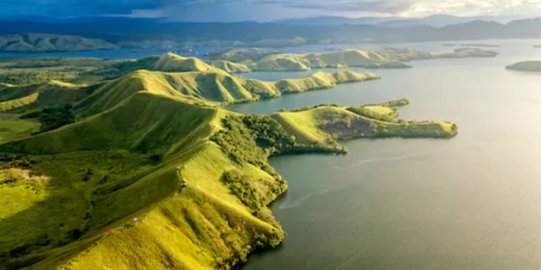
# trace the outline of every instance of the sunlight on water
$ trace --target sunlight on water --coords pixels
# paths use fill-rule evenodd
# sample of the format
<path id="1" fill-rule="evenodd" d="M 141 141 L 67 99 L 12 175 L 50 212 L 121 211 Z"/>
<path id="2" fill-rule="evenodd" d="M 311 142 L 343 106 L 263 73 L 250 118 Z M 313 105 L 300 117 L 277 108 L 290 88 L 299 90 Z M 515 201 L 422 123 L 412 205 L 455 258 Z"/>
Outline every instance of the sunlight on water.
<path id="1" fill-rule="evenodd" d="M 403 97 L 410 98 L 411 104 L 400 111 L 404 118 L 453 121 L 459 125 L 459 136 L 448 141 L 416 139 L 357 140 L 345 143 L 350 152 L 346 156 L 324 155 L 285 156 L 274 159 L 272 163 L 289 182 L 289 190 L 286 196 L 273 205 L 273 211 L 287 232 L 287 237 L 281 248 L 252 256 L 245 269 L 541 269 L 541 149 L 541 75 L 504 70 L 505 65 L 528 59 L 541 59 L 541 50 L 531 47 L 537 41 L 492 41 L 501 44 L 497 58 L 433 60 L 412 62 L 414 68 L 406 70 L 375 70 L 384 77 L 377 81 L 343 85 L 331 90 L 318 91 L 250 104 L 233 105 L 232 110 L 261 113 L 322 103 L 335 103 L 349 105 L 380 102 Z M 250 76 L 266 79 L 280 78 L 284 73 L 255 73 Z M 438 42 L 419 45 L 434 50 L 444 50 Z"/>

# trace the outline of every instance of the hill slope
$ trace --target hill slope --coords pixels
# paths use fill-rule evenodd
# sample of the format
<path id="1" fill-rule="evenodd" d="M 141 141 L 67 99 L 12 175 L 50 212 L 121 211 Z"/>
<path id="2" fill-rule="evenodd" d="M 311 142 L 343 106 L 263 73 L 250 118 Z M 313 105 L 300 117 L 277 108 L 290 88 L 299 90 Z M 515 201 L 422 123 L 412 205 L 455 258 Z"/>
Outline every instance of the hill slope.
<path id="1" fill-rule="evenodd" d="M 106 110 L 117 104 L 133 93 L 144 91 L 164 96 L 189 98 L 194 101 L 201 100 L 222 103 L 242 102 L 264 98 L 278 97 L 282 94 L 302 92 L 312 90 L 331 88 L 341 83 L 357 82 L 380 78 L 376 75 L 371 73 L 360 73 L 344 70 L 339 71 L 333 74 L 318 72 L 306 78 L 283 80 L 275 82 L 267 82 L 236 77 L 223 72 L 187 72 L 169 73 L 143 70 L 139 70 L 103 85 L 91 95 L 76 105 L 76 109 L 80 110 L 84 115 L 88 115 Z"/>
<path id="2" fill-rule="evenodd" d="M 0 88 L 0 112 L 7 111 L 17 110 L 17 109 L 26 111 L 40 109 L 47 107 L 58 107 L 74 103 L 82 99 L 88 95 L 87 87 L 54 80 L 48 82 L 36 84 L 20 86 L 15 86 Z"/>
<path id="3" fill-rule="evenodd" d="M 50 34 L 34 33 L 24 33 L 20 34 L 11 34 L 0 36 L 0 51 L 13 52 L 32 52 L 55 51 L 72 51 L 95 50 L 105 50 L 118 48 L 117 46 L 108 42 L 98 39 L 91 39 L 78 36 Z"/>
<path id="4" fill-rule="evenodd" d="M 154 56 L 133 60 L 127 60 L 105 66 L 104 68 L 96 71 L 89 72 L 90 75 L 99 75 L 109 79 L 116 78 L 142 69 L 154 71 L 171 72 L 211 72 L 223 74 L 228 74 L 223 70 L 213 66 L 200 59 L 191 57 L 185 57 L 172 53 L 167 53 L 158 56 Z"/>
<path id="5" fill-rule="evenodd" d="M 49 178 L 42 186 L 26 182 L 23 174 L 8 186 L 0 186 L 1 199 L 16 191 L 18 187 L 30 186 L 45 195 L 40 204 L 17 210 L 0 224 L 0 231 L 11 231 L 9 235 L 0 238 L 0 258 L 8 269 L 31 265 L 37 269 L 51 268 L 67 262 L 71 269 L 97 269 L 125 267 L 208 269 L 218 267 L 228 267 L 244 259 L 252 249 L 277 245 L 283 237 L 283 231 L 267 213 L 265 205 L 285 190 L 285 184 L 281 179 L 250 163 L 237 163 L 231 160 L 224 151 L 208 138 L 220 128 L 220 119 L 231 114 L 211 106 L 194 105 L 175 98 L 146 92 L 132 94 L 111 110 L 56 130 L 0 146 L 1 152 L 24 153 L 34 160 L 35 165 L 29 168 Z M 242 179 L 261 179 L 246 186 L 258 196 L 254 200 L 259 208 L 249 208 L 220 181 L 224 173 L 234 169 L 242 172 Z M 182 175 L 176 174 L 174 168 L 182 163 Z M 145 248 L 130 248 L 136 243 L 143 244 Z M 186 180 L 190 186 L 183 188 L 179 185 Z M 128 252 L 116 253 L 121 245 Z M 88 251 L 69 259 L 83 249 Z M 47 215 L 55 218 L 38 221 Z M 43 234 L 48 241 L 40 242 Z M 57 221 L 62 221 L 63 225 L 59 229 Z M 54 159 L 47 158 L 54 153 Z M 140 217 L 134 222 L 133 216 Z M 16 157 L 10 162 L 18 162 Z"/>
<path id="6" fill-rule="evenodd" d="M 443 54 L 433 54 L 426 52 L 410 49 L 385 48 L 381 49 L 349 49 L 340 51 L 332 52 L 311 53 L 299 54 L 279 53 L 263 52 L 259 50 L 241 49 L 233 49 L 229 51 L 214 54 L 212 58 L 227 60 L 235 60 L 246 65 L 254 71 L 303 71 L 315 68 L 334 67 L 352 67 L 375 68 L 406 68 L 411 67 L 405 63 L 414 60 L 418 60 L 440 58 L 484 57 L 493 57 L 497 55 L 496 52 L 480 49 L 464 48 L 458 49 L 452 52 Z"/>
<path id="7" fill-rule="evenodd" d="M 273 155 L 303 152 L 346 152 L 336 140 L 363 137 L 386 137 L 391 136 L 448 138 L 456 135 L 456 126 L 446 122 L 416 122 L 399 120 L 394 107 L 406 104 L 400 101 L 349 108 L 326 105 L 267 115 L 244 115 L 227 111 L 211 100 L 229 97 L 257 97 L 332 87 L 337 84 L 379 78 L 372 73 L 357 73 L 341 70 L 334 74 L 319 72 L 307 78 L 265 82 L 238 78 L 219 72 L 183 72 L 171 73 L 144 70 L 135 72 L 103 85 L 77 104 L 76 109 L 83 120 L 50 131 L 0 144 L 0 206 L 0 269 L 230 269 L 235 265 L 246 260 L 250 252 L 277 246 L 286 236 L 267 206 L 288 188 L 286 182 L 269 164 L 268 158 Z"/>

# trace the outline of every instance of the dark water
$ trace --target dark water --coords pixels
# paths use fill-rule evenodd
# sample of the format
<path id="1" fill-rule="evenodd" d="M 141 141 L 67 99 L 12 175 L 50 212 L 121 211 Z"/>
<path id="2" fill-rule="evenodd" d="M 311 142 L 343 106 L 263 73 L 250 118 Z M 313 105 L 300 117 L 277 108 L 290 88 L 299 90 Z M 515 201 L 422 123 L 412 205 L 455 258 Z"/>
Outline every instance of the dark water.
<path id="1" fill-rule="evenodd" d="M 378 102 L 404 97 L 411 99 L 411 105 L 400 109 L 404 118 L 453 121 L 459 125 L 459 135 L 451 140 L 410 139 L 357 140 L 343 143 L 350 150 L 346 156 L 324 155 L 283 156 L 273 159 L 272 164 L 290 182 L 287 196 L 273 204 L 273 211 L 288 235 L 281 248 L 252 256 L 244 269 L 516 269 L 541 269 L 541 75 L 507 71 L 503 67 L 516 61 L 541 59 L 541 50 L 532 48 L 535 41 L 490 41 L 503 45 L 497 49 L 502 54 L 496 58 L 414 61 L 414 68 L 407 70 L 379 70 L 383 80 L 344 85 L 331 90 L 318 91 L 250 104 L 232 105 L 233 110 L 254 113 L 262 113 L 320 103 L 336 103 L 348 105 Z M 306 75 L 306 73 L 254 73 L 246 76 L 268 79 Z M 432 50 L 449 50 L 436 43 L 417 45 Z"/>

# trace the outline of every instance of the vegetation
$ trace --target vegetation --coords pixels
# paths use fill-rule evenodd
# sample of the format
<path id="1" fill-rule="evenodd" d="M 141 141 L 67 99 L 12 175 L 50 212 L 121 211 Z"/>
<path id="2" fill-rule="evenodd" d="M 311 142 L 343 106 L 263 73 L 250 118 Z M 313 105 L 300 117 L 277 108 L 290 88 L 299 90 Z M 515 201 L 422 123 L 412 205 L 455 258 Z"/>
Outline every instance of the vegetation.
<path id="1" fill-rule="evenodd" d="M 444 122 L 416 122 L 400 120 L 383 120 L 382 116 L 398 116 L 394 107 L 408 104 L 406 99 L 362 107 L 370 111 L 372 115 L 356 113 L 354 109 L 333 105 L 322 105 L 264 115 L 243 115 L 224 110 L 222 105 L 229 102 L 251 100 L 332 87 L 336 84 L 376 79 L 378 75 L 340 70 L 334 74 L 319 72 L 307 78 L 266 82 L 236 77 L 196 59 L 191 60 L 168 55 L 156 58 L 112 64 L 122 73 L 142 66 L 173 70 L 178 72 L 138 70 L 116 79 L 88 87 L 59 81 L 26 85 L 3 85 L 0 89 L 0 103 L 11 102 L 9 113 L 0 114 L 0 201 L 0 269 L 28 269 L 230 269 L 236 264 L 246 261 L 248 254 L 254 250 L 275 247 L 284 239 L 284 233 L 267 206 L 287 189 L 286 181 L 269 165 L 268 158 L 273 155 L 313 152 L 346 153 L 338 140 L 362 137 L 412 136 L 431 137 L 450 137 L 456 135 L 456 125 Z M 34 100 L 27 100 L 30 95 L 38 95 Z"/>
<path id="2" fill-rule="evenodd" d="M 39 130 L 40 126 L 39 122 L 34 120 L 28 119 L 19 119 L 17 115 L 10 115 L 0 114 L 0 143 L 3 143 L 25 137 Z"/>
<path id="3" fill-rule="evenodd" d="M 92 92 L 93 88 L 54 80 L 44 83 L 33 84 L 20 86 L 12 86 L 5 88 L 0 88 L 0 111 L 32 111 L 42 109 L 48 107 L 60 107 L 74 103 L 82 99 Z"/>
<path id="4" fill-rule="evenodd" d="M 349 111 L 353 112 L 362 116 L 388 122 L 397 122 L 399 121 L 398 117 L 399 115 L 398 111 L 396 107 L 404 106 L 409 104 L 409 100 L 405 98 L 401 98 L 403 99 L 394 100 L 379 104 L 371 104 L 348 108 Z"/>
<path id="5" fill-rule="evenodd" d="M 303 71 L 318 68 L 356 67 L 373 68 L 409 68 L 410 66 L 404 63 L 414 60 L 441 58 L 484 57 L 492 57 L 497 55 L 497 52 L 475 48 L 459 48 L 450 53 L 440 54 L 433 54 L 411 49 L 385 48 L 381 49 L 350 49 L 334 52 L 311 53 L 297 54 L 275 53 L 257 49 L 234 49 L 224 52 L 214 54 L 212 59 L 218 59 L 238 62 L 246 65 L 254 71 Z"/>
<path id="6" fill-rule="evenodd" d="M 520 62 L 507 66 L 506 69 L 513 70 L 531 72 L 541 72 L 541 61 L 522 61 L 524 62 Z"/>
<path id="7" fill-rule="evenodd" d="M 91 39 L 78 36 L 64 35 L 33 33 L 26 33 L 24 34 L 11 34 L 0 36 L 0 51 L 19 52 L 30 52 L 53 51 L 71 51 L 94 50 L 101 50 L 114 49 L 118 48 L 117 46 L 102 40 L 96 39 Z"/>
<path id="8" fill-rule="evenodd" d="M 210 62 L 211 65 L 216 67 L 229 73 L 248 73 L 252 71 L 249 67 L 243 64 L 233 62 L 224 60 L 218 60 L 214 61 Z"/>
<path id="9" fill-rule="evenodd" d="M 119 62 L 121 60 L 112 60 L 93 58 L 40 58 L 12 58 L 0 59 L 0 82 L 3 82 L 18 85 L 22 85 L 44 83 L 54 80 L 76 83 L 83 83 L 90 84 L 98 82 L 102 80 L 104 76 L 100 76 L 90 73 L 94 70 L 100 70 L 109 65 Z"/>
<path id="10" fill-rule="evenodd" d="M 66 105 L 62 107 L 50 108 L 45 108 L 39 112 L 35 112 L 23 115 L 21 118 L 36 118 L 41 124 L 40 131 L 43 132 L 59 128 L 60 127 L 75 122 L 75 116 L 72 111 L 72 105 Z"/>

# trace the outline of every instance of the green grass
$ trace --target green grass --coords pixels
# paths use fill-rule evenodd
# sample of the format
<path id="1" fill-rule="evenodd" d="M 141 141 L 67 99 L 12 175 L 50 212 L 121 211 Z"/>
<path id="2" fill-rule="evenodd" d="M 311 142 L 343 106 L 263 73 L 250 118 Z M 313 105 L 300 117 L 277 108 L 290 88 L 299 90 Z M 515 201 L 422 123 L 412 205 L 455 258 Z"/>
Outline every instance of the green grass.
<path id="1" fill-rule="evenodd" d="M 45 200 L 48 195 L 45 185 L 48 180 L 48 178 L 29 175 L 29 171 L 16 168 L 12 168 L 0 171 L 0 205 L 2 205 L 2 210 L 0 213 L 0 220 L 4 220 L 35 205 L 40 202 Z M 23 200 L 19 198 L 25 198 Z"/>
<path id="2" fill-rule="evenodd" d="M 300 110 L 288 112 L 280 112 L 270 115 L 275 119 L 283 126 L 285 130 L 294 135 L 299 142 L 308 143 L 319 143 L 329 145 L 336 144 L 336 140 L 343 140 L 363 137 L 367 138 L 374 137 L 415 137 L 448 138 L 454 137 L 457 133 L 457 125 L 448 122 L 438 121 L 410 121 L 398 119 L 398 113 L 396 108 L 383 105 L 367 105 L 347 108 L 335 105 L 324 105 L 322 106 L 310 107 Z M 397 104 L 393 102 L 383 104 Z"/>
<path id="3" fill-rule="evenodd" d="M 38 121 L 27 119 L 9 118 L 5 118 L 0 116 L 0 144 L 19 139 L 28 136 L 34 132 L 38 131 L 40 127 L 40 123 Z"/>
<path id="4" fill-rule="evenodd" d="M 88 95 L 90 87 L 54 80 L 48 81 L 50 82 L 18 86 L 13 86 L 8 88 L 0 89 L 0 112 L 7 111 L 22 111 L 24 112 L 37 110 L 49 107 L 58 107 L 74 103 L 82 99 Z"/>
<path id="5" fill-rule="evenodd" d="M 241 165 L 233 161 L 217 145 L 207 140 L 221 125 L 221 119 L 230 113 L 211 107 L 205 108 L 155 94 L 137 93 L 113 109 L 77 123 L 27 139 L 0 146 L 3 151 L 33 153 L 37 162 L 31 169 L 52 178 L 46 188 L 48 197 L 3 221 L 0 231 L 11 231 L 10 235 L 0 239 L 0 254 L 8 258 L 10 267 L 34 264 L 38 257 L 44 260 L 33 266 L 37 268 L 57 266 L 66 262 L 74 269 L 100 269 L 110 267 L 117 269 L 150 268 L 178 268 L 201 269 L 230 266 L 246 259 L 249 252 L 256 248 L 263 248 L 277 245 L 283 237 L 283 231 L 269 215 L 265 205 L 282 192 L 283 183 L 259 168 L 249 164 Z M 247 179 L 258 179 L 264 181 L 264 187 L 257 181 L 250 182 L 261 201 L 256 212 L 240 200 L 221 180 L 224 173 L 232 169 L 243 170 Z M 174 168 L 182 163 L 182 178 L 190 184 L 177 195 L 179 180 Z M 69 258 L 77 253 L 91 243 L 93 247 L 73 258 Z M 157 163 L 148 157 L 157 154 L 162 157 Z M 140 216 L 141 222 L 133 224 L 132 216 Z M 119 254 L 111 251 L 120 249 L 132 251 Z M 278 193 L 269 198 L 270 189 L 276 189 Z M 138 244 L 149 248 L 131 249 Z M 16 189 L 10 189 L 10 193 L 23 194 Z M 50 217 L 39 222 L 42 217 Z"/>
<path id="6" fill-rule="evenodd" d="M 351 49 L 334 52 L 291 54 L 264 52 L 259 50 L 241 49 L 234 49 L 220 54 L 214 55 L 215 59 L 229 60 L 239 62 L 248 65 L 252 70 L 259 71 L 302 71 L 311 69 L 328 67 L 332 68 L 343 67 L 388 68 L 405 68 L 410 67 L 403 62 L 418 59 L 424 59 L 432 57 L 429 53 L 408 49 L 402 49 L 387 48 L 383 49 Z"/>
<path id="7" fill-rule="evenodd" d="M 337 84 L 379 78 L 372 73 L 357 73 L 341 70 L 334 74 L 319 72 L 307 78 L 274 82 L 265 82 L 235 77 L 212 68 L 206 71 L 162 72 L 141 70 L 95 87 L 80 101 L 75 101 L 75 111 L 80 118 L 78 122 L 32 136 L 25 136 L 40 125 L 33 121 L 17 119 L 12 115 L 2 115 L 0 127 L 16 126 L 17 130 L 4 131 L 9 134 L 0 146 L 0 162 L 0 203 L 7 206 L 0 208 L 0 269 L 155 269 L 228 269 L 245 260 L 251 251 L 278 246 L 286 235 L 267 206 L 286 190 L 287 184 L 268 163 L 269 156 L 290 153 L 317 152 L 345 152 L 337 140 L 364 137 L 453 137 L 456 133 L 456 125 L 444 122 L 385 121 L 377 117 L 359 114 L 350 108 L 333 105 L 324 105 L 260 116 L 249 116 L 227 111 L 218 105 L 228 102 L 278 96 L 282 94 L 327 88 Z M 203 62 L 167 55 L 157 59 L 147 59 L 135 65 L 157 64 L 162 69 L 179 69 L 186 66 L 202 70 L 208 66 Z M 23 86 L 16 93 L 9 87 L 0 90 L 0 98 L 4 101 L 20 98 L 37 91 L 33 86 Z M 406 102 L 400 101 L 364 106 L 375 115 L 387 115 Z M 54 89 L 63 88 L 62 97 L 80 87 L 53 81 Z"/>
<path id="8" fill-rule="evenodd" d="M 247 65 L 242 64 L 224 60 L 215 60 L 217 61 L 212 61 L 209 63 L 213 66 L 225 71 L 229 73 L 248 73 L 252 71 Z"/>

